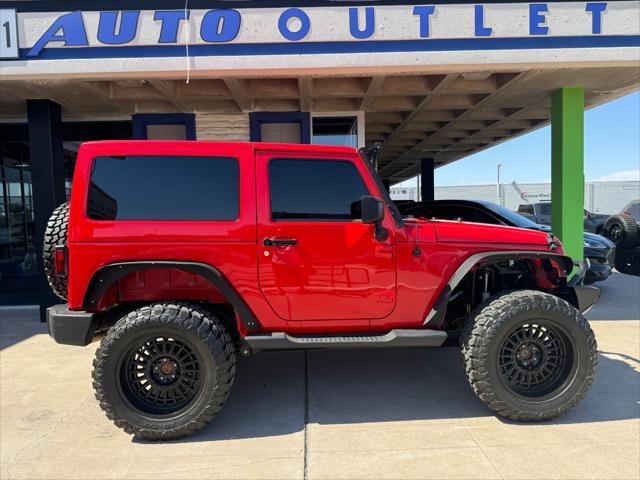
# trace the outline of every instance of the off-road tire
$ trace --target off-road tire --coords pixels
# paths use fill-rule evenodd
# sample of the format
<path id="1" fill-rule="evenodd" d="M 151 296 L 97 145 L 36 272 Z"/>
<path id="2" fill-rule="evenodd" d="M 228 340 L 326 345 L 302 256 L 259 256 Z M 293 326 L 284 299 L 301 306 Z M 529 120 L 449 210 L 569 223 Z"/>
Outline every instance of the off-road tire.
<path id="1" fill-rule="evenodd" d="M 616 251 L 615 262 L 615 268 L 622 273 L 631 275 L 640 276 L 640 247 L 635 247 L 637 248 L 626 250 L 620 250 Z"/>
<path id="2" fill-rule="evenodd" d="M 618 214 L 610 217 L 606 220 L 603 231 L 604 236 L 614 242 L 618 248 L 632 248 L 638 245 L 639 239 L 639 232 L 638 225 L 632 217 L 622 214 Z"/>
<path id="3" fill-rule="evenodd" d="M 62 300 L 67 300 L 68 288 L 67 277 L 57 276 L 55 272 L 55 247 L 59 245 L 66 245 L 67 241 L 69 214 L 69 202 L 62 204 L 55 209 L 48 221 L 44 236 L 43 251 L 44 268 L 48 282 L 55 294 Z"/>
<path id="4" fill-rule="evenodd" d="M 222 408 L 228 396 L 235 376 L 236 362 L 235 348 L 230 335 L 220 321 L 210 312 L 197 305 L 186 303 L 161 302 L 139 308 L 122 317 L 107 333 L 96 352 L 92 377 L 96 398 L 109 419 L 126 432 L 147 440 L 161 440 L 176 439 L 195 433 L 216 417 Z M 121 375 L 123 362 L 135 345 L 147 338 L 159 336 L 183 338 L 192 349 L 198 353 L 202 366 L 201 385 L 197 394 L 182 410 L 168 415 L 150 415 L 137 409 L 127 399 L 123 391 Z"/>
<path id="5" fill-rule="evenodd" d="M 461 342 L 464 372 L 474 393 L 490 408 L 503 417 L 520 421 L 540 421 L 552 419 L 567 412 L 585 396 L 595 377 L 597 366 L 597 347 L 595 337 L 587 321 L 578 310 L 565 301 L 553 295 L 537 291 L 523 290 L 506 292 L 488 300 L 477 308 L 470 317 L 468 326 L 463 331 Z M 563 330 L 571 342 L 574 353 L 573 367 L 565 382 L 550 394 L 537 398 L 524 397 L 513 391 L 500 377 L 498 354 L 501 344 L 513 329 L 537 320 Z"/>

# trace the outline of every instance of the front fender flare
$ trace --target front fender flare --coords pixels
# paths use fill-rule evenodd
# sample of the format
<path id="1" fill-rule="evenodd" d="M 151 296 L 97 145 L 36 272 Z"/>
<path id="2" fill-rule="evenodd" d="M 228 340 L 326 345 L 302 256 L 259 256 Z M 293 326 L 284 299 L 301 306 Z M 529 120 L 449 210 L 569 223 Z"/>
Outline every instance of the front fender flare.
<path id="1" fill-rule="evenodd" d="M 439 295 L 430 311 L 423 322 L 424 326 L 428 325 L 432 328 L 441 327 L 444 323 L 445 316 L 447 307 L 451 294 L 473 267 L 483 261 L 518 260 L 538 258 L 539 259 L 553 259 L 559 266 L 565 276 L 569 275 L 573 268 L 573 260 L 569 257 L 555 253 L 550 252 L 532 251 L 515 251 L 499 251 L 481 252 L 470 256 L 458 267 L 445 286 Z"/>

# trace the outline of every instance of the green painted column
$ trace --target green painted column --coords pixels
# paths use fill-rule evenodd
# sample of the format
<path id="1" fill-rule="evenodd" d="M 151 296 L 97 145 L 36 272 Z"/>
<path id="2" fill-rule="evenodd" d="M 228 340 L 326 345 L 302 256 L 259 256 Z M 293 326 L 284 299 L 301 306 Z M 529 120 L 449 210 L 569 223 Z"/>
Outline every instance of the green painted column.
<path id="1" fill-rule="evenodd" d="M 584 226 L 583 222 L 584 196 L 584 87 L 579 87 L 560 88 L 551 94 L 551 103 L 552 183 L 551 187 L 552 207 L 552 230 L 560 239 L 567 254 L 575 260 L 583 260 L 584 252 L 583 244 Z"/>

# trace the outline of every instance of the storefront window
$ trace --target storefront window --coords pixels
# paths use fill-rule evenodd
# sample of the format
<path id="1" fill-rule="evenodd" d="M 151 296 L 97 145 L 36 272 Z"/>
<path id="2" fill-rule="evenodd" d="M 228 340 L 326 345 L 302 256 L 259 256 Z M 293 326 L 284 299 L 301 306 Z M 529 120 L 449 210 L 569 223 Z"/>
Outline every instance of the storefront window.
<path id="1" fill-rule="evenodd" d="M 312 143 L 315 144 L 345 146 L 356 148 L 362 147 L 363 132 L 361 132 L 361 114 L 355 114 L 347 116 L 336 116 L 312 115 Z"/>
<path id="2" fill-rule="evenodd" d="M 0 143 L 0 284 L 0 304 L 27 303 L 34 303 L 36 296 L 36 276 L 37 272 L 34 236 L 32 189 L 28 146 L 24 143 L 14 142 Z"/>

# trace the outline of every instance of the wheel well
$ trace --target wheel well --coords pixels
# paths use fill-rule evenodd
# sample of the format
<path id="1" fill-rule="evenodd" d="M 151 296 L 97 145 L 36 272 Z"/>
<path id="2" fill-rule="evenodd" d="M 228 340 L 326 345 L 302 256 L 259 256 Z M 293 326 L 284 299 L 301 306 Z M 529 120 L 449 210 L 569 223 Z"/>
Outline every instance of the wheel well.
<path id="1" fill-rule="evenodd" d="M 529 290 L 552 291 L 558 295 L 566 290 L 566 267 L 550 257 L 513 257 L 481 260 L 466 272 L 453 287 L 449 285 L 445 290 L 446 302 L 440 306 L 441 313 L 429 320 L 429 328 L 440 328 L 449 331 L 457 331 L 462 328 L 469 314 L 485 301 L 501 292 L 512 290 Z"/>
<path id="2" fill-rule="evenodd" d="M 175 301 L 182 300 L 207 304 L 210 308 L 233 318 L 237 316 L 246 330 L 260 330 L 260 323 L 246 303 L 220 271 L 210 265 L 192 262 L 150 261 L 141 262 L 126 262 L 107 265 L 95 272 L 85 293 L 83 304 L 83 309 L 100 311 L 123 304 L 135 304 L 169 300 Z"/>

